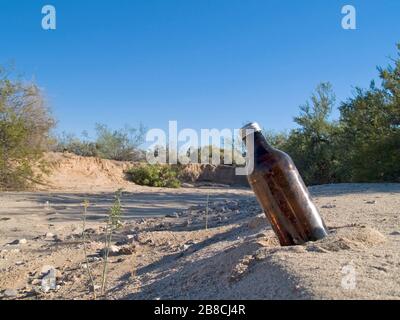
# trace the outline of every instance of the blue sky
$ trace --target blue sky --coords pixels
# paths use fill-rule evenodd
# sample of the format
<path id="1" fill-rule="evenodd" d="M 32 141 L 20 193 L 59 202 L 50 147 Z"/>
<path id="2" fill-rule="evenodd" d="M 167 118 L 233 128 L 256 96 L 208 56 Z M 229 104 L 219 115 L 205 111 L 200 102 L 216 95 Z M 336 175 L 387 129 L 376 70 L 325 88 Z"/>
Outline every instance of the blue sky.
<path id="1" fill-rule="evenodd" d="M 43 89 L 58 121 L 58 130 L 79 133 L 85 130 L 92 134 L 95 122 L 105 123 L 114 129 L 126 124 L 137 125 L 140 121 L 149 128 L 166 128 L 169 120 L 177 120 L 179 128 L 239 128 L 245 120 L 255 120 L 273 131 L 294 128 L 293 117 L 298 114 L 298 106 L 304 103 L 320 81 L 331 81 L 339 101 L 350 96 L 355 86 L 366 87 L 377 75 L 376 66 L 389 64 L 389 56 L 396 56 L 395 44 L 400 41 L 400 0 L 326 0 L 177 0 L 75 1 L 0 0 L 0 64 L 13 62 L 17 70 L 30 79 L 34 78 Z M 57 12 L 57 30 L 47 32 L 41 28 L 41 7 L 47 4 L 55 5 Z M 351 3 L 357 10 L 357 30 L 342 30 L 341 25 L 341 7 Z"/>

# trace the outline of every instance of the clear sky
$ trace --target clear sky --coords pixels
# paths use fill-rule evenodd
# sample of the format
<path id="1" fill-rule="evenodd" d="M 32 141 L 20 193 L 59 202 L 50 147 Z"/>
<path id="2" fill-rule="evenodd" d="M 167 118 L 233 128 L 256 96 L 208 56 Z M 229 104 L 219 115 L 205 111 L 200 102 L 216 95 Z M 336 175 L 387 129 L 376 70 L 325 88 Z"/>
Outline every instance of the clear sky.
<path id="1" fill-rule="evenodd" d="M 121 127 L 125 124 L 137 125 L 140 121 L 149 128 L 166 128 L 169 120 L 177 120 L 179 128 L 238 128 L 245 120 L 256 120 L 269 129 L 278 130 L 294 128 L 293 117 L 298 114 L 298 106 L 304 102 L 320 81 L 331 81 L 339 101 L 348 97 L 355 86 L 366 87 L 377 75 L 376 69 L 378 65 L 386 66 L 396 54 L 395 44 L 400 41 L 400 0 L 184 0 L 87 0 L 83 1 L 73 0 L 0 0 L 0 64 L 13 62 L 17 70 L 29 78 L 34 78 L 43 89 L 58 121 L 58 130 L 79 133 L 85 130 L 92 132 L 96 122 L 105 123 L 114 128 Z M 44 31 L 41 26 L 42 5 L 53 4 L 57 11 L 57 30 Z M 341 26 L 341 7 L 347 4 L 355 6 L 357 13 L 357 30 L 344 30 Z"/>

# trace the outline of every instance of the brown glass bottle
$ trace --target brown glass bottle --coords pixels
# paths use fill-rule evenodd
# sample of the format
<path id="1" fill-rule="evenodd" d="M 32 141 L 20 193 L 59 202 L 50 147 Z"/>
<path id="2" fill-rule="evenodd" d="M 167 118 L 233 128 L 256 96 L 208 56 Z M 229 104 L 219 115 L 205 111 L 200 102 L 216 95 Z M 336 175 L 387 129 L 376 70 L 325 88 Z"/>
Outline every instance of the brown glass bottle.
<path id="1" fill-rule="evenodd" d="M 270 146 L 261 132 L 259 125 L 256 123 L 250 123 L 242 128 L 241 132 L 243 140 L 246 144 L 246 136 L 250 134 L 250 142 L 254 136 L 254 150 L 247 145 L 248 157 L 254 160 L 254 169 L 248 175 L 248 181 L 255 194 L 282 246 L 297 245 L 302 244 L 308 241 L 314 241 L 322 238 L 327 235 L 327 229 L 295 165 L 289 155 Z"/>

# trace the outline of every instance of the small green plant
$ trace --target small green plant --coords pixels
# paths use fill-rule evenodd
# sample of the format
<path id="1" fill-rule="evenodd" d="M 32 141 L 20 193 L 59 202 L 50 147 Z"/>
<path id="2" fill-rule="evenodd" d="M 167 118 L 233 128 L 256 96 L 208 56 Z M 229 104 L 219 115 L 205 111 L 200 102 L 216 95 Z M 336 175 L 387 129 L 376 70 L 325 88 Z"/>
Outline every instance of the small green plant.
<path id="1" fill-rule="evenodd" d="M 106 233 L 104 250 L 104 257 L 102 277 L 101 293 L 103 296 L 105 291 L 107 280 L 108 260 L 112 239 L 112 235 L 115 230 L 119 229 L 122 225 L 121 219 L 122 213 L 121 198 L 123 189 L 118 189 L 115 194 L 115 199 L 113 204 L 110 209 L 106 226 Z"/>
<path id="2" fill-rule="evenodd" d="M 146 164 L 142 164 L 142 165 L 128 169 L 126 172 L 129 176 L 131 180 L 137 184 L 141 185 L 159 187 L 175 188 L 179 188 L 181 184 L 178 178 L 178 168 L 170 166 L 157 164 L 155 165 Z"/>
<path id="3" fill-rule="evenodd" d="M 86 241 L 87 243 L 86 228 L 86 222 L 87 210 L 89 206 L 89 202 L 86 198 L 82 204 L 84 209 L 83 214 L 83 218 L 82 227 L 83 231 L 82 232 L 83 246 L 86 264 L 87 268 L 88 276 L 90 280 L 91 284 L 91 289 L 93 293 L 93 297 L 95 301 L 97 299 L 96 295 L 94 279 L 89 263 L 87 252 Z"/>

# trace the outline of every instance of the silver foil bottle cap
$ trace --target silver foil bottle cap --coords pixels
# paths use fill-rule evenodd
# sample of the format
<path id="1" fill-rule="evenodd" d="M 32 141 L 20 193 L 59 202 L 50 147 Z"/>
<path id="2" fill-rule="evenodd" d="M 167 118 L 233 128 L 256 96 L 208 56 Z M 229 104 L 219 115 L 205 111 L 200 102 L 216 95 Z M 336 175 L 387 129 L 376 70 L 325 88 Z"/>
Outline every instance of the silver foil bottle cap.
<path id="1" fill-rule="evenodd" d="M 252 133 L 253 132 L 261 132 L 262 130 L 258 123 L 256 122 L 251 122 L 242 127 L 239 132 L 242 140 L 246 138 L 247 135 Z"/>

